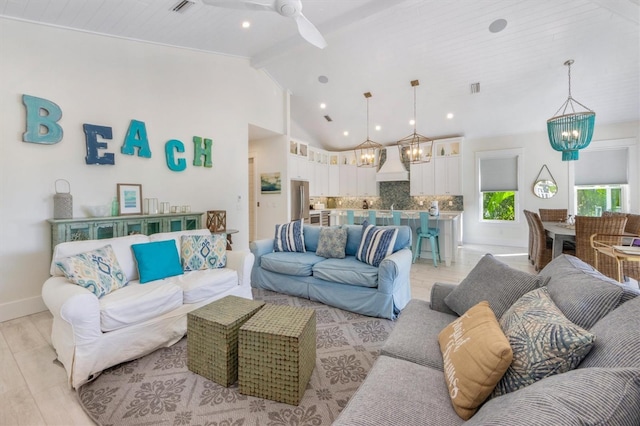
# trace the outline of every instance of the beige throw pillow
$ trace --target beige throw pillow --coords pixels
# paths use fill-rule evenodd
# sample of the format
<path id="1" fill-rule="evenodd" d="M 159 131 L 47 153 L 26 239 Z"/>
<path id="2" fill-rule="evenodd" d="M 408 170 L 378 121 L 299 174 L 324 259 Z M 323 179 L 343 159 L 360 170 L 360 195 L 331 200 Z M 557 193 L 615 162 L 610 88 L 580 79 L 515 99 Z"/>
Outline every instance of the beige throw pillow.
<path id="1" fill-rule="evenodd" d="M 454 410 L 464 420 L 471 418 L 478 408 L 491 393 L 511 363 L 513 354 L 508 341 L 501 329 L 494 314 L 487 301 L 482 301 L 471 308 L 460 317 L 443 329 L 438 336 L 439 343 L 443 356 L 445 377 Z"/>

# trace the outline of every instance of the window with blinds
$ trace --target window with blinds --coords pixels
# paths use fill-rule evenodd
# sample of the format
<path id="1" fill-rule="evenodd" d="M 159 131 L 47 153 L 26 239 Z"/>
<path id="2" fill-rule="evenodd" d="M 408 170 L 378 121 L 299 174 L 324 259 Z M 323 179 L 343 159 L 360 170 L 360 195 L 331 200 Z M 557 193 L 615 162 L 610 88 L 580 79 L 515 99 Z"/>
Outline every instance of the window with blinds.
<path id="1" fill-rule="evenodd" d="M 482 221 L 516 221 L 518 217 L 518 191 L 520 184 L 519 161 L 521 154 L 521 150 L 517 149 L 476 153 L 477 157 L 480 198 L 482 202 Z"/>

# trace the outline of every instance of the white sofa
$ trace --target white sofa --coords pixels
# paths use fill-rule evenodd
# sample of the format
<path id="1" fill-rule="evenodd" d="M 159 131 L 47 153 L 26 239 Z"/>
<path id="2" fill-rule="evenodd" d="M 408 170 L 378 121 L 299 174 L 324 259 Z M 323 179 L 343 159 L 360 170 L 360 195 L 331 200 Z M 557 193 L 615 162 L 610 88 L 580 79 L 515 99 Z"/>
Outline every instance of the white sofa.
<path id="1" fill-rule="evenodd" d="M 136 262 L 130 245 L 141 243 L 174 239 L 180 254 L 180 236 L 185 235 L 209 235 L 208 229 L 155 234 L 150 236 L 134 235 L 109 239 L 66 242 L 57 245 L 54 250 L 50 271 L 51 277 L 45 281 L 42 291 L 43 300 L 53 316 L 52 341 L 59 360 L 65 367 L 71 387 L 76 388 L 92 379 L 104 369 L 126 361 L 138 358 L 159 348 L 171 346 L 185 335 L 187 326 L 187 313 L 220 298 L 231 295 L 252 299 L 250 276 L 255 256 L 248 251 L 227 251 L 227 263 L 225 268 L 194 271 L 140 285 Z M 120 265 L 129 281 L 126 286 L 99 298 L 90 291 L 67 280 L 55 262 L 59 259 L 104 247 L 110 243 Z"/>

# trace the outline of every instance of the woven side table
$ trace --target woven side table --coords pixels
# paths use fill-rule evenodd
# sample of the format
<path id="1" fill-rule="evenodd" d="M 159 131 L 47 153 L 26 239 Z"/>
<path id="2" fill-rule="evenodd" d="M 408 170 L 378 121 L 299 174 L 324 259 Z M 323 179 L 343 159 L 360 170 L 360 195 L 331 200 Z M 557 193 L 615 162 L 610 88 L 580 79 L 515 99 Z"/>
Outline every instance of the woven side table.
<path id="1" fill-rule="evenodd" d="M 189 370 L 206 378 L 226 387 L 236 382 L 238 375 L 238 333 L 241 326 L 258 311 L 263 307 L 264 302 L 251 300 L 234 296 L 227 296 L 191 312 L 187 316 L 187 365 Z"/>
<path id="2" fill-rule="evenodd" d="M 240 393 L 295 405 L 299 404 L 315 366 L 316 358 L 316 317 L 313 309 L 273 305 L 266 305 L 240 328 L 239 339 L 239 389 Z"/>

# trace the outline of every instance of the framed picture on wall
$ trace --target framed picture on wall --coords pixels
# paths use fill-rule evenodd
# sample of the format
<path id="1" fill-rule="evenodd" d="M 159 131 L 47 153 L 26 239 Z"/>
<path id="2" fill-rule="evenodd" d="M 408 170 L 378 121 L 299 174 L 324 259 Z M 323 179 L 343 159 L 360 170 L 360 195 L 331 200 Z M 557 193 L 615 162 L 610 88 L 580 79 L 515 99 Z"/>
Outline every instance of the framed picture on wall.
<path id="1" fill-rule="evenodd" d="M 260 177 L 261 185 L 261 194 L 280 194 L 282 189 L 281 176 L 280 172 L 275 172 L 273 173 L 261 173 Z"/>
<path id="2" fill-rule="evenodd" d="M 119 215 L 138 215 L 142 214 L 142 190 L 140 184 L 117 184 L 117 196 L 119 208 Z"/>

